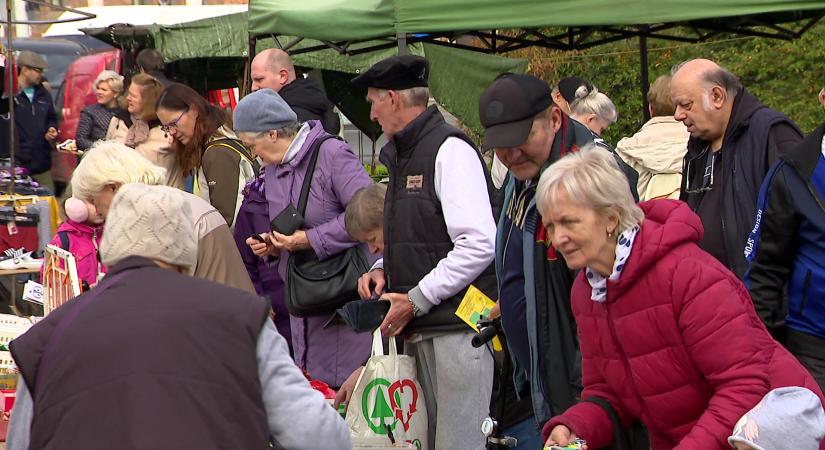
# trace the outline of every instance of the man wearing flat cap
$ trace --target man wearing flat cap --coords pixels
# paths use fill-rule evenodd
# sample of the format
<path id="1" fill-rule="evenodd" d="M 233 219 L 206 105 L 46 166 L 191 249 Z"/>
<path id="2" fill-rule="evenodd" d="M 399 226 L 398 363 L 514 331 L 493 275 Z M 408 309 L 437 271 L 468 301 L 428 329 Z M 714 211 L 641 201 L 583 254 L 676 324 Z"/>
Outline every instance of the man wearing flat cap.
<path id="1" fill-rule="evenodd" d="M 536 184 L 543 170 L 562 156 L 592 142 L 594 136 L 582 124 L 570 119 L 552 99 L 550 89 L 546 82 L 530 75 L 505 74 L 493 81 L 480 98 L 479 111 L 481 122 L 485 128 L 484 148 L 495 150 L 496 155 L 508 169 L 511 175 L 505 189 L 505 198 L 496 236 L 496 267 L 499 283 L 499 301 L 503 326 L 514 364 L 518 390 L 523 395 L 531 394 L 537 430 L 553 415 L 565 410 L 575 402 L 581 390 L 581 367 L 575 323 L 570 308 L 569 295 L 574 277 L 553 247 L 536 208 L 535 193 Z"/>
<path id="2" fill-rule="evenodd" d="M 15 109 L 15 130 L 17 137 L 18 149 L 16 157 L 20 165 L 28 169 L 31 175 L 43 186 L 54 189 L 53 181 L 50 174 L 52 143 L 57 139 L 57 115 L 53 105 L 52 98 L 48 91 L 41 85 L 44 79 L 43 71 L 49 66 L 43 57 L 31 51 L 23 51 L 17 57 L 19 93 L 14 97 Z"/>
<path id="3" fill-rule="evenodd" d="M 359 292 L 364 299 L 376 295 L 392 304 L 380 328 L 386 337 L 404 335 L 406 351 L 416 357 L 418 377 L 423 389 L 429 416 L 429 449 L 484 449 L 486 439 L 479 431 L 480 424 L 487 415 L 493 376 L 493 360 L 487 348 L 473 349 L 471 340 L 475 333 L 455 315 L 456 308 L 471 283 L 495 298 L 495 276 L 490 267 L 493 259 L 495 226 L 489 196 L 489 175 L 481 157 L 471 140 L 458 129 L 447 124 L 435 106 L 427 107 L 429 63 L 422 57 L 407 55 L 392 57 L 379 62 L 352 81 L 355 86 L 367 89 L 367 99 L 371 104 L 371 118 L 380 124 L 388 142 L 381 150 L 380 161 L 388 167 L 389 180 L 384 209 L 384 259 L 359 281 Z"/>

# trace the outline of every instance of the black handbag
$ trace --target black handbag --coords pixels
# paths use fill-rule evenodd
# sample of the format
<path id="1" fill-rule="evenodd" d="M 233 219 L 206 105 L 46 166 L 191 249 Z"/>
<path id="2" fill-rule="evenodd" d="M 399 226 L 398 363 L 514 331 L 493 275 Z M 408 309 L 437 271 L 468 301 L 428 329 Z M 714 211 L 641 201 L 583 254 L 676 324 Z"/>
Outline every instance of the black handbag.
<path id="1" fill-rule="evenodd" d="M 614 435 L 613 445 L 602 450 L 650 450 L 649 437 L 647 431 L 643 425 L 639 422 L 635 422 L 628 428 L 624 427 L 617 413 L 610 403 L 601 397 L 592 396 L 582 401 L 596 404 L 602 408 L 608 415 L 613 425 Z"/>
<path id="2" fill-rule="evenodd" d="M 287 263 L 286 296 L 286 306 L 291 315 L 300 317 L 331 312 L 348 302 L 359 298 L 357 287 L 359 277 L 369 270 L 369 264 L 360 245 L 356 245 L 323 261 L 319 261 L 313 250 L 290 252 Z M 311 183 L 321 146 L 324 141 L 336 137 L 327 135 L 318 139 L 310 150 L 310 160 L 302 187 L 297 210 L 301 217 L 305 217 L 306 206 Z"/>

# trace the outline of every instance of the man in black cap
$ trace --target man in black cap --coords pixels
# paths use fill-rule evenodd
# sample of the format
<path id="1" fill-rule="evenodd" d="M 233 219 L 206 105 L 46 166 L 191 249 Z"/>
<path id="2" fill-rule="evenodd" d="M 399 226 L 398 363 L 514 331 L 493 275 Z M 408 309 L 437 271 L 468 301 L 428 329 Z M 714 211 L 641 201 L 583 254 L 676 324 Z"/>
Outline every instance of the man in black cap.
<path id="1" fill-rule="evenodd" d="M 499 281 L 499 300 L 503 327 L 516 369 L 517 387 L 522 395 L 531 394 L 536 424 L 538 428 L 553 415 L 565 410 L 575 402 L 581 388 L 580 360 L 575 324 L 568 300 L 573 278 L 562 257 L 552 247 L 535 205 L 535 186 L 543 169 L 562 156 L 592 142 L 593 136 L 584 126 L 568 117 L 553 101 L 548 83 L 529 75 L 505 74 L 494 81 L 481 96 L 479 107 L 481 123 L 485 127 L 484 148 L 495 150 L 497 156 L 508 169 L 511 175 L 505 189 L 503 213 L 499 221 L 496 242 L 496 268 Z"/>
<path id="2" fill-rule="evenodd" d="M 15 129 L 17 136 L 17 150 L 16 157 L 20 165 L 28 169 L 31 175 L 42 185 L 53 190 L 54 186 L 50 173 L 52 144 L 57 137 L 57 116 L 50 94 L 42 84 L 44 80 L 43 72 L 49 66 L 44 58 L 40 55 L 30 51 L 23 51 L 17 57 L 19 93 L 14 97 L 15 109 Z M 0 147 L 6 148 L 6 142 L 2 142 Z"/>
<path id="3" fill-rule="evenodd" d="M 489 179 L 484 162 L 471 140 L 458 129 L 447 124 L 435 106 L 428 107 L 428 62 L 422 57 L 406 55 L 392 57 L 379 62 L 352 81 L 355 86 L 367 89 L 367 99 L 371 104 L 371 118 L 380 124 L 389 142 L 381 149 L 380 161 L 388 167 L 389 179 L 384 212 L 384 258 L 359 281 L 359 293 L 365 298 L 377 295 L 392 304 L 380 328 L 386 336 L 405 335 L 405 350 L 416 357 L 419 381 L 424 391 L 429 421 L 429 449 L 484 449 L 486 439 L 478 430 L 488 411 L 493 377 L 493 358 L 486 348 L 472 348 L 471 340 L 475 333 L 454 314 L 470 283 L 495 297 L 495 276 L 490 268 L 494 255 L 495 225 L 488 193 Z"/>

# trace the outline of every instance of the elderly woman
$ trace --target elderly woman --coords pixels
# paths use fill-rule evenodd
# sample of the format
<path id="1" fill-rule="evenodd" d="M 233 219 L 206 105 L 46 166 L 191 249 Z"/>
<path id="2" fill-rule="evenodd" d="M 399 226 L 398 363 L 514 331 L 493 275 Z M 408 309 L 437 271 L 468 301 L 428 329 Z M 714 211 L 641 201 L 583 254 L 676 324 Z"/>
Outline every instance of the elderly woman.
<path id="1" fill-rule="evenodd" d="M 537 185 L 537 205 L 554 246 L 563 255 L 569 268 L 580 271 L 571 293 L 572 308 L 577 324 L 582 358 L 583 400 L 598 397 L 609 402 L 624 425 L 640 420 L 648 429 L 653 450 L 677 448 L 683 450 L 728 448 L 727 439 L 737 420 L 772 389 L 785 386 L 805 386 L 822 398 L 822 394 L 812 377 L 783 347 L 773 340 L 757 316 L 747 291 L 737 277 L 697 245 L 703 231 L 700 220 L 684 203 L 664 199 L 635 206 L 625 178 L 610 154 L 587 148 L 564 157 L 545 171 Z M 565 445 L 576 437 L 583 438 L 591 449 L 608 446 L 613 438 L 613 424 L 600 405 L 585 400 L 550 420 L 543 429 L 548 445 Z"/>
<path id="2" fill-rule="evenodd" d="M 570 104 L 570 117 L 583 124 L 596 135 L 601 137 L 609 126 L 617 121 L 618 115 L 617 109 L 609 97 L 594 87 L 585 94 L 580 96 L 581 92 L 577 92 L 575 99 Z"/>
<path id="3" fill-rule="evenodd" d="M 166 176 L 164 170 L 156 166 L 133 149 L 114 141 L 100 141 L 86 153 L 75 170 L 72 179 L 73 196 L 91 202 L 105 219 L 112 199 L 119 188 L 126 183 L 141 183 L 151 185 L 165 184 Z M 183 195 L 192 210 L 192 232 L 196 234 L 198 242 L 197 262 L 194 267 L 194 275 L 251 292 L 255 292 L 241 260 L 236 246 L 228 227 L 218 211 L 203 199 L 190 194 Z"/>
<path id="4" fill-rule="evenodd" d="M 155 106 L 163 90 L 163 86 L 160 81 L 149 75 L 141 73 L 134 76 L 131 80 L 126 99 L 127 110 L 118 114 L 112 119 L 107 132 L 106 139 L 118 141 L 136 150 L 144 157 L 156 165 L 165 169 L 167 178 L 163 184 L 183 189 L 184 179 L 176 169 L 174 153 L 170 149 L 168 134 L 164 131 L 155 111 Z"/>
<path id="5" fill-rule="evenodd" d="M 87 150 L 97 141 L 105 138 L 112 119 L 119 110 L 118 102 L 123 90 L 123 77 L 114 71 L 106 70 L 100 73 L 95 80 L 94 85 L 97 103 L 85 107 L 81 112 L 76 133 L 76 146 L 78 150 Z"/>
<path id="6" fill-rule="evenodd" d="M 321 262 L 358 244 L 350 238 L 344 226 L 344 212 L 354 193 L 372 182 L 358 159 L 344 142 L 330 137 L 320 145 L 316 166 L 312 178 L 303 224 L 289 236 L 267 228 L 254 230 L 265 242 L 249 237 L 246 242 L 258 257 L 278 257 L 277 269 L 281 279 L 286 281 L 287 261 L 291 252 L 312 252 Z M 234 128 L 243 142 L 263 164 L 263 177 L 253 188 L 266 198 L 269 220 L 275 219 L 289 204 L 297 207 L 304 178 L 309 176 L 310 150 L 316 142 L 328 136 L 319 121 L 309 121 L 303 124 L 297 123 L 297 116 L 277 93 L 269 89 L 263 89 L 244 97 L 238 104 L 234 113 Z M 312 378 L 324 382 L 337 389 L 351 373 L 369 358 L 371 337 L 369 333 L 357 335 L 344 324 L 334 320 L 334 311 L 302 317 L 291 316 L 291 334 L 296 363 Z"/>
<path id="7" fill-rule="evenodd" d="M 228 225 L 232 227 L 243 197 L 242 192 L 245 185 L 257 176 L 258 164 L 226 124 L 228 117 L 225 111 L 209 103 L 200 94 L 183 84 L 171 83 L 162 93 L 156 105 L 156 113 L 162 124 L 161 128 L 173 138 L 171 147 L 175 157 L 176 168 L 186 180 L 185 190 L 205 199 L 221 212 Z"/>

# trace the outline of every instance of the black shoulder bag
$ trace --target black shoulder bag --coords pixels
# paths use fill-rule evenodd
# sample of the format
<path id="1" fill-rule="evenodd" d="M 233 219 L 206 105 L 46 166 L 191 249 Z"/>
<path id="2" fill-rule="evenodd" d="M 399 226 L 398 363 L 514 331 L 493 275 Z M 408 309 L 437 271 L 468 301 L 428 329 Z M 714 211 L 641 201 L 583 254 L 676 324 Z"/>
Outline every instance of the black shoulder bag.
<path id="1" fill-rule="evenodd" d="M 313 250 L 290 252 L 287 265 L 286 294 L 286 306 L 291 315 L 300 317 L 331 312 L 348 302 L 359 298 L 357 287 L 359 277 L 369 270 L 369 265 L 360 245 L 355 245 L 323 261 L 319 261 Z M 303 183 L 297 209 L 301 217 L 305 217 L 306 206 L 309 195 L 310 187 L 321 145 L 324 141 L 334 137 L 326 136 L 316 140 L 311 150 L 310 161 Z"/>
<path id="2" fill-rule="evenodd" d="M 633 423 L 629 428 L 625 429 L 617 413 L 610 403 L 601 397 L 592 396 L 581 401 L 585 402 L 594 403 L 602 408 L 608 415 L 613 425 L 614 435 L 613 445 L 603 450 L 646 450 L 650 449 L 649 439 L 647 431 L 640 422 Z"/>

